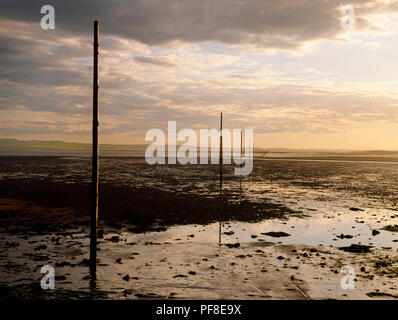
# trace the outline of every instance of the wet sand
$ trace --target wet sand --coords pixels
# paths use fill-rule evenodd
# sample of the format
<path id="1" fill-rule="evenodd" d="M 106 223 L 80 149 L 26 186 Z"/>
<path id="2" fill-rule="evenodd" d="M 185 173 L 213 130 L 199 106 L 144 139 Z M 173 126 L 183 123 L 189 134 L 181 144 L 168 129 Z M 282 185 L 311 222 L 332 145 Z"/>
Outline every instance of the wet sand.
<path id="1" fill-rule="evenodd" d="M 92 288 L 88 275 L 88 228 L 89 162 L 79 158 L 43 158 L 16 157 L 1 159 L 0 178 L 0 289 L 2 298 L 33 299 L 59 298 L 64 299 L 100 298 L 113 299 L 230 299 L 396 299 L 398 295 L 397 285 L 398 267 L 398 232 L 385 227 L 398 225 L 394 180 L 396 165 L 363 164 L 360 169 L 356 164 L 296 162 L 289 164 L 269 159 L 256 168 L 252 177 L 239 182 L 231 173 L 233 168 L 226 168 L 225 199 L 219 200 L 217 189 L 217 168 L 146 167 L 135 159 L 104 160 L 102 170 L 100 221 L 104 235 L 99 244 L 98 282 Z M 49 264 L 56 268 L 56 290 L 44 291 L 39 287 L 41 266 Z M 340 270 L 345 266 L 352 266 L 356 272 L 355 290 L 343 290 L 339 283 L 344 275 Z M 347 252 L 339 249 L 353 245 L 369 246 L 369 253 Z M 222 246 L 218 245 L 218 220 L 222 217 Z M 285 236 L 275 237 L 282 231 Z M 271 170 L 265 163 L 271 162 Z"/>
<path id="2" fill-rule="evenodd" d="M 148 233 L 139 235 L 128 232 L 126 227 L 123 232 L 106 228 L 105 237 L 99 243 L 98 279 L 94 288 L 91 284 L 86 259 L 88 255 L 88 229 L 84 228 L 43 235 L 12 235 L 2 234 L 0 238 L 0 249 L 2 277 L 2 298 L 45 299 L 53 298 L 64 299 L 101 298 L 110 299 L 305 299 L 390 299 L 398 298 L 396 286 L 398 256 L 396 251 L 379 249 L 374 249 L 369 253 L 356 253 L 346 252 L 333 247 L 278 244 L 274 242 L 256 241 L 241 243 L 238 248 L 230 248 L 225 245 L 219 246 L 217 242 L 198 242 L 189 234 L 164 241 L 147 241 L 157 237 L 158 233 Z M 50 265 L 55 267 L 56 281 L 55 290 L 41 290 L 39 286 L 41 265 Z M 352 266 L 356 273 L 355 290 L 343 290 L 339 284 L 344 275 L 340 273 L 342 266 Z"/>
<path id="3" fill-rule="evenodd" d="M 50 209 L 15 200 L 2 199 L 0 209 L 2 216 L 12 207 L 27 213 L 26 226 L 39 215 L 43 223 L 47 220 L 47 229 L 28 228 L 10 233 L 6 231 L 0 232 L 1 290 L 3 299 L 92 299 L 158 299 L 163 298 L 178 299 L 398 299 L 396 281 L 398 274 L 398 250 L 371 248 L 370 253 L 345 252 L 336 247 L 320 245 L 282 244 L 289 236 L 281 238 L 265 236 L 278 221 L 264 229 L 250 229 L 250 240 L 244 237 L 246 229 L 252 223 L 225 222 L 222 226 L 222 246 L 218 245 L 217 225 L 194 225 L 178 226 L 156 232 L 134 233 L 130 224 L 103 227 L 104 235 L 99 241 L 98 261 L 98 279 L 94 288 L 90 280 L 87 263 L 89 240 L 89 229 L 75 220 L 73 229 L 61 229 L 57 222 L 71 216 L 71 209 Z M 44 264 L 54 266 L 56 271 L 56 290 L 43 291 L 39 286 L 41 276 L 40 269 Z M 352 266 L 356 273 L 355 290 L 343 290 L 339 284 L 343 276 L 341 270 L 343 266 Z M 15 225 L 24 225 L 18 220 Z"/>

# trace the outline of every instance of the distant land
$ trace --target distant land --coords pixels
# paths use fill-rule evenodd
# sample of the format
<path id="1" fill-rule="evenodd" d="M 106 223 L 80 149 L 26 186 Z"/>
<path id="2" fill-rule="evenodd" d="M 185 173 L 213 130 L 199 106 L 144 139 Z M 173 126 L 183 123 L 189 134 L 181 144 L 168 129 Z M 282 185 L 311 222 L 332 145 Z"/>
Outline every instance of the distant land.
<path id="1" fill-rule="evenodd" d="M 30 140 L 4 139 L 0 137 L 0 150 L 38 150 L 61 151 L 91 151 L 91 143 L 82 143 L 58 141 Z M 391 156 L 398 155 L 398 150 L 339 150 L 327 149 L 281 148 L 275 148 L 255 147 L 260 152 L 267 151 L 271 153 L 288 154 L 290 153 L 301 154 L 299 153 L 308 154 L 314 153 L 319 155 L 334 154 L 357 155 L 382 155 Z M 100 150 L 105 151 L 145 151 L 149 144 L 100 144 Z"/>
<path id="2" fill-rule="evenodd" d="M 5 139 L 0 138 L 0 151 L 34 151 L 38 150 L 49 151 L 91 151 L 91 143 L 67 142 L 55 140 L 54 141 Z M 373 156 L 398 156 L 398 150 L 346 150 L 318 149 L 270 148 L 256 147 L 256 151 L 261 152 L 268 151 L 270 156 L 273 154 L 287 154 L 285 155 L 294 154 L 298 155 L 300 154 L 309 156 L 311 155 L 325 156 L 330 155 Z M 100 151 L 144 151 L 148 146 L 148 144 L 100 144 Z M 179 145 L 176 146 L 178 149 Z"/>
<path id="3" fill-rule="evenodd" d="M 0 150 L 42 150 L 65 151 L 87 151 L 91 150 L 91 143 L 77 143 L 73 142 L 53 141 L 44 141 L 36 140 L 26 141 L 14 139 L 0 139 Z M 144 144 L 122 145 L 104 144 L 100 144 L 100 149 L 106 151 L 137 151 L 144 150 L 148 147 Z"/>

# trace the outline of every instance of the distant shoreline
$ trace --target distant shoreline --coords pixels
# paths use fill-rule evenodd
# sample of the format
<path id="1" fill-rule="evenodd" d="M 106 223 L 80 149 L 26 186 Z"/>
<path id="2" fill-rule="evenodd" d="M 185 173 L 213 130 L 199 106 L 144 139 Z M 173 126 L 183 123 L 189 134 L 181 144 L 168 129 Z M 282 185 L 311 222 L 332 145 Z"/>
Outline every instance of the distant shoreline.
<path id="1" fill-rule="evenodd" d="M 11 151 L 23 151 L 30 152 L 36 150 L 39 152 L 45 151 L 74 152 L 91 152 L 91 143 L 66 142 L 62 141 L 29 140 L 8 139 L 0 138 L 0 152 Z M 290 154 L 323 155 L 375 155 L 398 156 L 398 150 L 379 150 L 375 149 L 365 150 L 336 149 L 306 148 L 298 148 L 268 147 L 260 146 L 255 148 L 257 148 L 258 152 L 268 151 L 271 153 Z M 105 151 L 126 152 L 145 151 L 149 144 L 141 143 L 143 144 L 99 144 L 100 151 Z M 178 147 L 181 144 L 177 144 Z"/>

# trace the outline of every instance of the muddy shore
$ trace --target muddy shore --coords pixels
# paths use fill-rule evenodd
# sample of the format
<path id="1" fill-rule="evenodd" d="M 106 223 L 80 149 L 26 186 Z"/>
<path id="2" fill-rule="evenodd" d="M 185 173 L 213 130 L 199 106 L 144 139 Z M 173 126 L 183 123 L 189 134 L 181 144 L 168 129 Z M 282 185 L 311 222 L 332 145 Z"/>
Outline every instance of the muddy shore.
<path id="1" fill-rule="evenodd" d="M 2 282 L 0 288 L 2 299 L 223 299 L 398 299 L 396 284 L 398 273 L 396 266 L 398 255 L 390 250 L 373 249 L 366 253 L 348 252 L 332 247 L 296 245 L 283 245 L 276 242 L 252 241 L 235 246 L 219 245 L 215 242 L 196 242 L 194 235 L 186 234 L 177 238 L 156 239 L 163 232 L 152 232 L 139 235 L 128 232 L 128 225 L 121 230 L 105 228 L 105 237 L 99 241 L 98 279 L 94 286 L 90 279 L 87 265 L 88 249 L 88 229 L 82 228 L 44 235 L 13 235 L 10 243 L 10 236 L 4 233 L 0 234 L 0 247 Z M 54 265 L 56 272 L 56 289 L 44 291 L 39 287 L 41 265 Z M 343 290 L 340 284 L 344 275 L 341 271 L 343 266 L 350 266 L 355 271 L 354 288 L 349 290 Z M 207 226 L 198 226 L 198 231 L 204 230 Z"/>
<path id="2" fill-rule="evenodd" d="M 398 255 L 397 247 L 398 237 L 394 190 L 398 187 L 385 188 L 385 183 L 392 183 L 394 175 L 388 176 L 384 166 L 370 164 L 352 173 L 353 164 L 329 163 L 318 164 L 290 161 L 286 164 L 271 160 L 254 170 L 254 176 L 241 182 L 232 175 L 232 168 L 226 168 L 224 198 L 220 199 L 218 193 L 217 168 L 206 166 L 199 168 L 150 168 L 132 159 L 104 159 L 100 189 L 100 234 L 98 257 L 98 279 L 94 287 L 89 278 L 87 264 L 89 241 L 88 237 L 89 197 L 89 161 L 79 158 L 39 158 L 20 157 L 1 159 L 0 178 L 0 295 L 2 299 L 275 299 L 397 299 Z M 54 266 L 56 271 L 56 290 L 45 291 L 40 288 L 40 268 L 44 265 Z M 355 289 L 344 290 L 341 285 L 343 267 L 351 267 L 355 274 Z M 222 220 L 222 244 L 218 243 L 218 222 Z"/>
<path id="3" fill-rule="evenodd" d="M 212 225 L 178 226 L 170 229 L 162 228 L 155 231 L 148 231 L 124 222 L 103 225 L 104 234 L 99 241 L 98 262 L 98 279 L 94 286 L 90 280 L 87 262 L 89 241 L 85 217 L 80 222 L 70 216 L 79 216 L 69 208 L 47 208 L 21 200 L 1 199 L 0 214 L 10 213 L 11 206 L 17 212 L 24 212 L 26 217 L 15 215 L 13 227 L 2 229 L 0 236 L 0 268 L 1 272 L 0 291 L 2 299 L 219 299 L 398 299 L 397 281 L 398 273 L 398 251 L 364 247 L 364 252 L 329 246 L 311 246 L 296 244 L 285 245 L 280 243 L 278 236 L 284 236 L 283 232 L 270 233 L 274 241 L 263 241 L 264 233 L 253 234 L 251 242 L 240 242 L 232 236 L 239 231 L 228 222 L 222 223 L 223 239 L 221 247 L 214 238 L 197 237 Z M 45 291 L 40 288 L 40 268 L 44 265 L 54 266 L 56 271 L 56 290 Z M 355 273 L 354 290 L 343 290 L 340 283 L 344 275 L 341 271 L 344 266 L 352 267 Z M 40 216 L 41 223 L 47 227 L 39 230 L 34 222 Z M 16 226 L 25 226 L 18 230 Z"/>

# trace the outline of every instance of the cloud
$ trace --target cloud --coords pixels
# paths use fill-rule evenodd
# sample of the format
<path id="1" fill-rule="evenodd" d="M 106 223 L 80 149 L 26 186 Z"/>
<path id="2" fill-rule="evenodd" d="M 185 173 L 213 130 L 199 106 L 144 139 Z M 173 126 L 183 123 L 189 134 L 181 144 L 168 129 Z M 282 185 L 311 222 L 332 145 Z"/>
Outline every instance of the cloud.
<path id="1" fill-rule="evenodd" d="M 335 39 L 344 32 L 340 25 L 341 13 L 339 9 L 346 2 L 333 0 L 314 1 L 310 0 L 280 0 L 276 1 L 266 0 L 206 0 L 202 1 L 192 0 L 123 0 L 116 1 L 100 0 L 86 0 L 50 1 L 46 3 L 54 6 L 56 15 L 56 28 L 78 35 L 92 33 L 92 20 L 100 19 L 102 32 L 136 40 L 149 45 L 165 45 L 176 42 L 198 43 L 208 41 L 217 41 L 229 44 L 244 44 L 264 48 L 295 49 L 307 42 L 322 39 Z M 33 0 L 3 0 L 0 5 L 0 17 L 34 24 L 38 29 L 41 16 L 39 12 L 43 1 Z M 372 28 L 366 15 L 397 9 L 396 2 L 369 0 L 355 0 L 349 2 L 356 8 L 357 28 Z"/>
<path id="2" fill-rule="evenodd" d="M 158 66 L 170 67 L 176 65 L 172 63 L 171 63 L 164 59 L 155 57 L 149 57 L 137 56 L 133 58 L 138 62 L 143 64 L 147 64 L 151 65 Z"/>
<path id="3" fill-rule="evenodd" d="M 100 111 L 101 133 L 110 142 L 131 142 L 133 136 L 141 142 L 146 130 L 156 127 L 165 129 L 168 120 L 176 120 L 180 126 L 195 128 L 217 127 L 219 111 L 225 111 L 227 126 L 238 128 L 253 127 L 258 134 L 277 133 L 290 133 L 294 139 L 296 133 L 325 134 L 348 131 L 359 126 L 365 128 L 370 123 L 395 123 L 398 119 L 394 108 L 398 105 L 398 83 L 361 82 L 352 84 L 345 79 L 336 79 L 333 70 L 321 68 L 323 63 L 329 64 L 332 59 L 345 61 L 346 56 L 332 56 L 332 49 L 323 51 L 322 61 L 313 61 L 310 65 L 302 62 L 313 54 L 301 49 L 306 45 L 322 40 L 338 40 L 341 46 L 350 39 L 341 37 L 347 32 L 340 27 L 340 2 L 335 0 L 314 1 L 304 0 L 257 1 L 253 0 L 186 0 L 52 1 L 45 3 L 54 5 L 56 14 L 56 30 L 40 30 L 40 2 L 35 0 L 1 1 L 0 6 L 0 134 L 6 136 L 45 137 L 87 140 L 91 131 L 92 77 L 92 20 L 99 19 L 101 23 L 100 56 Z M 357 31 L 381 30 L 372 15 L 395 12 L 395 3 L 360 0 L 351 2 L 357 9 Z M 274 55 L 262 50 L 272 50 Z M 245 50 L 254 47 L 261 50 Z"/>

